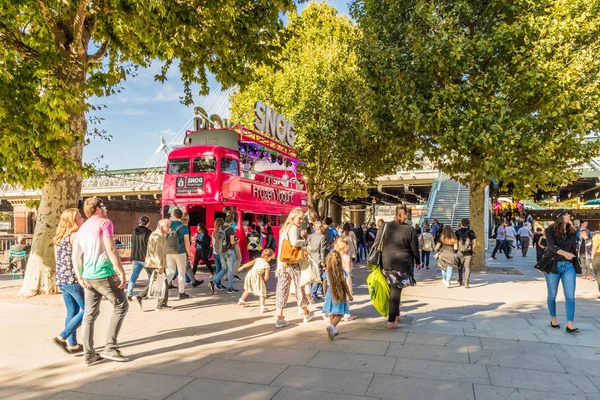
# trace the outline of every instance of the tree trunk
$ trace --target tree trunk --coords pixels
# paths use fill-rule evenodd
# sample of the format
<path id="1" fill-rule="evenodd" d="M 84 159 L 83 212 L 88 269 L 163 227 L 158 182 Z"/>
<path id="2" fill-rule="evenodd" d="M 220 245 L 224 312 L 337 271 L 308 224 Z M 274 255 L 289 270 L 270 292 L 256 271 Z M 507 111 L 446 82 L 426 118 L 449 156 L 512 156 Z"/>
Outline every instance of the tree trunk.
<path id="1" fill-rule="evenodd" d="M 52 175 L 45 184 L 42 190 L 41 198 L 31 251 L 27 265 L 24 280 L 18 295 L 27 297 L 42 294 L 53 294 L 58 292 L 55 282 L 56 268 L 54 250 L 52 242 L 61 214 L 65 209 L 77 207 L 82 185 L 82 175 L 78 172 L 68 171 Z M 86 125 L 85 114 L 72 116 L 72 129 L 78 128 L 75 132 L 86 132 Z M 73 158 L 81 163 L 83 147 L 83 142 L 77 142 L 70 151 Z"/>
<path id="2" fill-rule="evenodd" d="M 320 200 L 318 197 L 314 197 L 310 192 L 308 192 L 308 196 L 309 212 L 311 221 L 320 221 L 321 219 L 320 209 L 319 208 Z"/>
<path id="3" fill-rule="evenodd" d="M 485 238 L 487 234 L 485 230 L 485 190 L 488 182 L 472 182 L 470 184 L 470 193 L 469 197 L 470 203 L 470 220 L 471 228 L 477 236 L 476 246 L 474 250 L 471 266 L 471 271 L 482 271 L 486 270 Z"/>

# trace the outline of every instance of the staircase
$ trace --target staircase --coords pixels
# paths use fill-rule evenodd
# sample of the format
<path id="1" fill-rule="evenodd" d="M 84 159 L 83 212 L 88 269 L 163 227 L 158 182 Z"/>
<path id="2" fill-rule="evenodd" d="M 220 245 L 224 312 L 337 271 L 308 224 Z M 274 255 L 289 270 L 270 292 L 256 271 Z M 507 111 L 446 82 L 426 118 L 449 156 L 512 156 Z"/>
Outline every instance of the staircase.
<path id="1" fill-rule="evenodd" d="M 470 217 L 469 196 L 469 188 L 457 182 L 443 177 L 438 190 L 434 194 L 435 198 L 431 199 L 433 203 L 429 215 L 429 219 L 437 219 L 439 223 L 456 228 L 461 219 Z"/>

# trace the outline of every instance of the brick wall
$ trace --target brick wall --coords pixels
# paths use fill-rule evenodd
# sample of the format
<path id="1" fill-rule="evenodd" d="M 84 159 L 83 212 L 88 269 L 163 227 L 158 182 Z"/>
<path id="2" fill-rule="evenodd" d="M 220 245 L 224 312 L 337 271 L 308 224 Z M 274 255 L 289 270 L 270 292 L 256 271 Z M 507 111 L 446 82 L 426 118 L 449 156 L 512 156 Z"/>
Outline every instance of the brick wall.
<path id="1" fill-rule="evenodd" d="M 136 211 L 124 211 L 112 210 L 108 209 L 108 218 L 113 222 L 115 234 L 131 234 L 134 228 L 138 226 L 140 217 L 146 214 L 150 219 L 150 224 L 149 228 L 152 230 L 156 229 L 157 223 L 160 218 L 160 213 L 148 213 Z"/>

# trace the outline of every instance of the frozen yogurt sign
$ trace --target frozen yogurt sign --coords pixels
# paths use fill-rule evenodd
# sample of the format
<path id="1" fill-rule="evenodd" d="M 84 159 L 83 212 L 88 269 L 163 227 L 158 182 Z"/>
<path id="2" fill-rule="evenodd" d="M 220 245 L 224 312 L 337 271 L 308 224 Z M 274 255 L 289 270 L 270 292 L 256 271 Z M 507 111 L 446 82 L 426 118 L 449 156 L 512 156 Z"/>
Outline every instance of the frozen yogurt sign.
<path id="1" fill-rule="evenodd" d="M 258 198 L 264 200 L 268 200 L 277 201 L 283 204 L 291 202 L 292 200 L 293 193 L 289 191 L 282 190 L 256 185 L 252 185 L 252 197 Z"/>
<path id="2" fill-rule="evenodd" d="M 293 147 L 295 140 L 294 124 L 290 121 L 286 121 L 283 115 L 276 113 L 273 109 L 258 100 L 254 107 L 255 118 L 254 123 L 254 128 L 258 131 L 263 132 L 281 142 L 284 142 Z"/>

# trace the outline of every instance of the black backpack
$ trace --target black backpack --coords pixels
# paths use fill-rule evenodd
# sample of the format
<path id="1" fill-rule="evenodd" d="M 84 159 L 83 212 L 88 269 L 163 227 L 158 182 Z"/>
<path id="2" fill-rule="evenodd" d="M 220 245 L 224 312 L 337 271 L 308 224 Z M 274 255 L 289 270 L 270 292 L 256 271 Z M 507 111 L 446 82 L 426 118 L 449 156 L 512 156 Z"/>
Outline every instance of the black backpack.
<path id="1" fill-rule="evenodd" d="M 457 231 L 458 241 L 458 249 L 462 254 L 472 252 L 473 248 L 472 247 L 472 242 L 470 237 L 469 236 L 470 230 L 467 230 L 463 236 L 460 232 L 461 231 Z"/>

